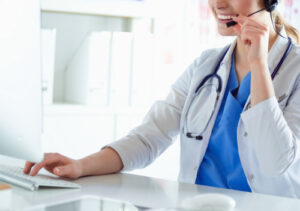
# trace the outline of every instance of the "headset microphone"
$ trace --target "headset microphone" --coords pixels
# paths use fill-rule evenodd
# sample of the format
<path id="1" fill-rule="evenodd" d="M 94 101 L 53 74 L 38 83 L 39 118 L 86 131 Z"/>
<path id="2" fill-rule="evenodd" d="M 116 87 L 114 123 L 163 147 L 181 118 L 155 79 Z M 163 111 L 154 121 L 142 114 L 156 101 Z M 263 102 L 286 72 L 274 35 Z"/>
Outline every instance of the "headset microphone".
<path id="1" fill-rule="evenodd" d="M 247 17 L 249 17 L 255 14 L 264 10 L 266 10 L 266 11 L 271 13 L 271 12 L 275 10 L 275 9 L 278 4 L 278 0 L 264 0 L 265 8 L 259 10 L 248 15 Z M 227 27 L 229 27 L 233 26 L 237 24 L 237 22 L 233 21 L 229 21 L 231 22 L 226 23 Z"/>
<path id="2" fill-rule="evenodd" d="M 237 24 L 237 22 L 233 21 L 231 21 L 227 23 L 226 24 L 228 28 Z M 246 16 L 249 17 L 253 15 L 262 11 L 266 10 L 266 8 L 262 8 L 264 9 L 261 9 L 252 13 Z"/>
<path id="3" fill-rule="evenodd" d="M 227 22 L 226 24 L 228 28 L 237 24 L 237 22 L 233 21 L 229 21 L 231 22 Z"/>

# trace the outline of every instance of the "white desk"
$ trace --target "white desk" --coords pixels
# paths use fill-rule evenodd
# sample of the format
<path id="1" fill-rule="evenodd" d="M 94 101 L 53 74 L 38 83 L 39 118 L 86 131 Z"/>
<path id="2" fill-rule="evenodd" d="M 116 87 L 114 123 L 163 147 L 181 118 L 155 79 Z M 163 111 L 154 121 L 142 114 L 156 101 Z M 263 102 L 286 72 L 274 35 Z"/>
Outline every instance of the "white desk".
<path id="1" fill-rule="evenodd" d="M 110 198 L 127 201 L 137 205 L 145 207 L 162 208 L 178 207 L 182 200 L 188 197 L 203 193 L 221 193 L 226 194 L 232 197 L 236 200 L 237 204 L 236 210 L 241 211 L 287 211 L 300 210 L 300 200 L 273 196 L 221 189 L 207 187 L 190 184 L 178 183 L 173 181 L 169 181 L 158 179 L 128 174 L 116 174 L 112 175 L 87 177 L 74 181 L 83 187 L 80 189 L 74 189 L 70 190 L 62 189 L 42 189 L 36 192 L 32 192 L 16 187 L 13 188 L 12 206 L 13 210 L 31 210 L 30 207 L 35 206 L 49 204 L 54 204 L 62 201 L 66 201 L 86 195 Z"/>

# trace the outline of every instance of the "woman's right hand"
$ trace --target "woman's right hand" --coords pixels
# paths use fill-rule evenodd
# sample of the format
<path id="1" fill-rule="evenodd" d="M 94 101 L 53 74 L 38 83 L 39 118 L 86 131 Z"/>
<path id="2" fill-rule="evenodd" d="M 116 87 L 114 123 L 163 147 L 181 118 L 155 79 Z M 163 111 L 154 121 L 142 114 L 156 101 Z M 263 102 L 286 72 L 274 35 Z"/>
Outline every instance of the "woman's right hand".
<path id="1" fill-rule="evenodd" d="M 82 168 L 81 164 L 79 160 L 74 160 L 64 156 L 58 153 L 45 153 L 43 162 L 37 163 L 29 162 L 27 161 L 25 165 L 24 172 L 26 174 L 31 174 L 29 175 L 34 176 L 41 170 L 39 169 L 44 168 L 48 171 L 58 176 L 68 178 L 74 179 L 78 178 L 83 175 L 82 174 Z"/>

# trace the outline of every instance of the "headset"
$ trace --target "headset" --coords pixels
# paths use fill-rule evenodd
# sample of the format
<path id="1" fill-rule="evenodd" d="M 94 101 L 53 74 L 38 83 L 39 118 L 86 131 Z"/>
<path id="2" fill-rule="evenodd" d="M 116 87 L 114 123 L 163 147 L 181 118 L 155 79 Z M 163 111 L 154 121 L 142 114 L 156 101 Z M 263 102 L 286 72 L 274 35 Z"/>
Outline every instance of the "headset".
<path id="1" fill-rule="evenodd" d="M 272 19 L 272 15 L 271 13 L 274 11 L 278 4 L 278 0 L 264 0 L 264 8 L 254 12 L 248 15 L 247 17 L 249 17 L 255 14 L 265 10 L 270 13 L 271 17 Z M 233 21 L 229 21 L 231 22 L 226 23 L 227 27 L 229 27 L 233 26 L 237 24 L 237 22 Z M 273 20 L 272 21 L 273 23 Z"/>
<path id="2" fill-rule="evenodd" d="M 264 0 L 264 3 L 266 11 L 270 12 L 270 13 L 274 11 L 278 4 L 278 0 Z"/>

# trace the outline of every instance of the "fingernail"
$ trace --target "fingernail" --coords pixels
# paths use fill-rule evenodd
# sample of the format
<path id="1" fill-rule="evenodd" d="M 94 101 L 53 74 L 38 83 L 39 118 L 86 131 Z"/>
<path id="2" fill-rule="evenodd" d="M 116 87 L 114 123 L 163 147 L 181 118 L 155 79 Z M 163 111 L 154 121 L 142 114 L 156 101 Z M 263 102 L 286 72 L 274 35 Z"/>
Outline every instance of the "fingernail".
<path id="1" fill-rule="evenodd" d="M 55 168 L 56 175 L 57 174 L 61 173 L 60 172 L 60 169 L 59 168 Z"/>
<path id="2" fill-rule="evenodd" d="M 237 15 L 232 17 L 234 19 L 240 16 L 239 15 L 238 13 Z"/>

